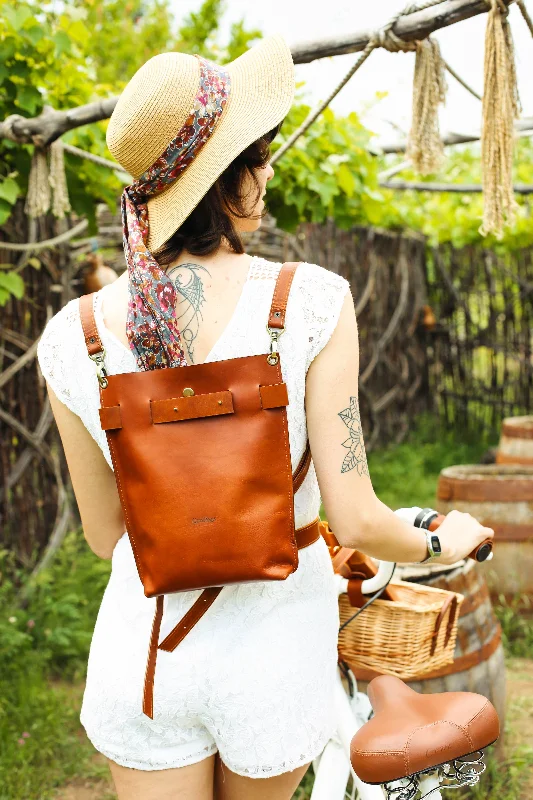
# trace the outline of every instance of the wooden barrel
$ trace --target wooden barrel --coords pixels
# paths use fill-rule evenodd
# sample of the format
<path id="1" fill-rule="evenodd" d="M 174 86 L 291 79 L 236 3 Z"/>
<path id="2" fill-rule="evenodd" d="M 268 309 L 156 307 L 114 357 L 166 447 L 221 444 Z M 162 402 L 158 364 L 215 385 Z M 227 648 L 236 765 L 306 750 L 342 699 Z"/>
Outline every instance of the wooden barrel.
<path id="1" fill-rule="evenodd" d="M 506 678 L 503 646 L 501 642 L 501 629 L 493 610 L 488 587 L 484 577 L 484 567 L 471 560 L 448 572 L 434 572 L 429 568 L 426 575 L 416 574 L 416 581 L 464 595 L 458 623 L 458 631 L 453 663 L 431 673 L 406 681 L 413 689 L 422 693 L 434 693 L 450 691 L 469 691 L 481 694 L 491 700 L 502 722 L 505 717 Z M 365 670 L 356 670 L 355 675 L 361 683 L 360 688 L 364 691 L 368 683 L 375 675 Z M 411 580 L 408 568 L 401 568 L 399 577 L 403 580 Z"/>
<path id="2" fill-rule="evenodd" d="M 494 558 L 485 566 L 485 574 L 489 587 L 494 594 L 502 594 L 511 597 L 518 593 L 533 595 L 533 467 L 505 464 L 459 465 L 443 469 L 438 480 L 436 509 L 445 515 L 453 509 L 470 513 L 484 525 L 489 526 L 495 530 Z"/>
<path id="3" fill-rule="evenodd" d="M 528 465 L 533 466 L 533 416 L 522 416 L 520 417 L 510 417 L 503 420 L 498 448 L 496 454 L 496 464 L 511 464 Z"/>

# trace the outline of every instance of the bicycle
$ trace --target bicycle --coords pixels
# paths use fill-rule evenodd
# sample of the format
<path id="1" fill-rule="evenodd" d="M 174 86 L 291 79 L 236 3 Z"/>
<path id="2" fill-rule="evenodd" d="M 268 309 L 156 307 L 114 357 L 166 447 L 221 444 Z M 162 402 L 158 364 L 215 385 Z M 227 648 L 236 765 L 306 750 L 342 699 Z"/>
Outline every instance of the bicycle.
<path id="1" fill-rule="evenodd" d="M 419 695 L 397 677 L 381 676 L 370 682 L 368 689 L 369 697 L 358 690 L 356 677 L 346 665 L 339 664 L 335 694 L 336 735 L 328 743 L 319 757 L 313 761 L 315 779 L 310 800 L 442 800 L 441 790 L 475 785 L 486 768 L 483 758 L 484 749 L 496 741 L 499 734 L 499 722 L 495 709 L 483 696 L 471 693 L 460 693 L 432 695 Z M 452 717 L 443 739 L 441 728 L 439 745 L 427 748 L 423 744 L 416 755 L 417 770 L 405 775 L 405 766 L 392 756 L 392 751 L 377 753 L 376 746 L 391 729 L 399 745 L 405 746 L 417 736 L 417 732 L 441 725 L 446 712 Z M 375 576 L 361 583 L 361 593 L 370 598 L 357 613 L 361 612 L 385 590 L 394 575 L 396 563 L 380 562 Z M 395 513 L 410 524 L 435 530 L 445 518 L 432 510 L 414 507 L 398 509 Z M 470 712 L 476 717 L 474 736 L 470 737 L 469 745 L 459 733 L 459 724 L 457 700 L 471 704 Z M 492 557 L 492 541 L 482 543 L 470 557 L 482 562 Z M 336 573 L 339 594 L 347 592 L 348 579 Z M 394 705 L 403 709 L 412 719 L 395 719 Z M 476 749 L 468 752 L 475 738 Z M 442 760 L 446 753 L 452 753 L 446 761 Z M 385 724 L 385 732 L 381 726 L 382 720 Z"/>

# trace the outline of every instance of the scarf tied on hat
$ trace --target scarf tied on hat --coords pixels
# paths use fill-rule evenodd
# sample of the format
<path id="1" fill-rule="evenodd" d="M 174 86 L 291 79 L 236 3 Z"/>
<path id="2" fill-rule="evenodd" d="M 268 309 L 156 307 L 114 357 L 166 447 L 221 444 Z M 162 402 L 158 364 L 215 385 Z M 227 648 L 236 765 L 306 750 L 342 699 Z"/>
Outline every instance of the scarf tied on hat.
<path id="1" fill-rule="evenodd" d="M 199 89 L 192 109 L 184 125 L 157 160 L 136 180 L 124 188 L 121 199 L 124 252 L 129 275 L 129 297 L 126 330 L 131 349 L 136 356 L 138 367 L 143 370 L 187 365 L 176 320 L 177 293 L 173 283 L 151 254 L 147 246 L 149 224 L 146 200 L 160 193 L 185 170 L 211 135 L 226 105 L 230 89 L 230 75 L 224 68 L 197 55 L 200 66 Z"/>

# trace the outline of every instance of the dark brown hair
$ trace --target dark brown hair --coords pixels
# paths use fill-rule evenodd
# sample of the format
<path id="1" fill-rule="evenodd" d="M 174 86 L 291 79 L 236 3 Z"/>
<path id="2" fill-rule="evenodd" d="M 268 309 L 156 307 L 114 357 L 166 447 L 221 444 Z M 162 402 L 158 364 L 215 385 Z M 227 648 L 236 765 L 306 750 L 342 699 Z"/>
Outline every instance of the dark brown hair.
<path id="1" fill-rule="evenodd" d="M 254 170 L 267 166 L 270 156 L 270 145 L 281 128 L 282 121 L 276 127 L 252 143 L 227 167 L 187 218 L 169 239 L 153 254 L 160 266 L 165 267 L 177 259 L 184 249 L 193 255 L 206 256 L 217 250 L 225 237 L 234 252 L 240 254 L 244 252 L 242 240 L 235 228 L 228 212 L 239 218 L 258 218 L 263 216 L 266 211 L 252 217 L 247 213 L 246 208 L 250 208 L 250 196 L 255 193 L 251 207 L 255 207 L 259 200 L 261 188 Z M 246 174 L 252 177 L 252 189 L 243 195 L 243 187 Z"/>

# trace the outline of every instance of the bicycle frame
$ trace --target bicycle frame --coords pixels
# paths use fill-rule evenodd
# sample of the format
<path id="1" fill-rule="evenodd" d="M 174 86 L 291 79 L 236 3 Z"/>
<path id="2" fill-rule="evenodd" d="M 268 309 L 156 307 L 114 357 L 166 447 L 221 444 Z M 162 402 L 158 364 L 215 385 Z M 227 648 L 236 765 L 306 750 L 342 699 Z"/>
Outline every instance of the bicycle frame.
<path id="1" fill-rule="evenodd" d="M 356 677 L 350 672 L 351 691 L 343 684 L 340 669 L 338 669 L 334 693 L 334 701 L 336 725 L 336 734 L 328 743 L 322 753 L 313 763 L 315 778 L 311 800 L 376 800 L 384 800 L 384 792 L 381 786 L 363 783 L 355 773 L 350 763 L 350 744 L 354 735 L 368 720 L 372 711 L 370 703 L 366 695 L 358 691 Z M 370 596 L 387 584 L 394 572 L 396 564 L 380 561 L 377 574 L 372 578 L 363 582 L 361 589 L 362 593 Z M 442 800 L 438 772 L 419 776 L 418 784 L 421 795 L 429 795 L 429 800 Z M 420 509 L 419 507 L 397 509 L 395 513 L 406 522 L 413 524 Z M 347 590 L 348 580 L 336 574 L 339 595 Z M 400 780 L 393 784 L 400 800 L 402 787 L 408 784 L 408 780 Z M 350 774 L 352 778 L 352 787 L 348 794 L 348 787 Z"/>

